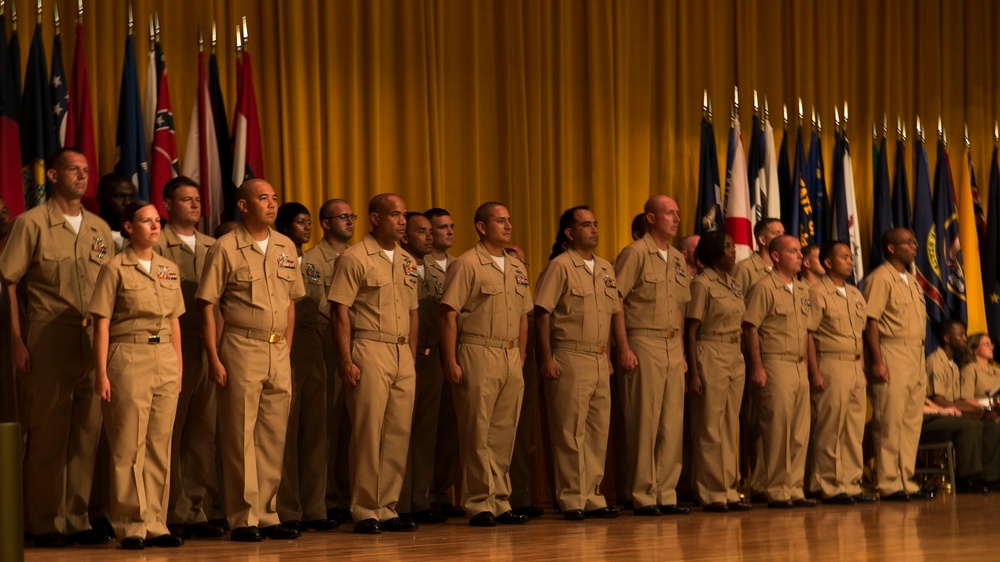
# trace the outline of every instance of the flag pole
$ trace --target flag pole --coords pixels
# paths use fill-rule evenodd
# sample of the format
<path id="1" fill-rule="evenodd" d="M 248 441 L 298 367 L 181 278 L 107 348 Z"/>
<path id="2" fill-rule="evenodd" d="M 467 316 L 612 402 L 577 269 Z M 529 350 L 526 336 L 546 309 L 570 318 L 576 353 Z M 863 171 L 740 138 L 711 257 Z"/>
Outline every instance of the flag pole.
<path id="1" fill-rule="evenodd" d="M 766 95 L 764 97 L 764 121 L 769 123 L 769 108 L 768 99 Z"/>
<path id="2" fill-rule="evenodd" d="M 134 35 L 134 22 L 132 4 L 130 0 L 128 3 L 128 7 L 127 11 L 128 15 L 128 35 L 130 36 Z"/>
<path id="3" fill-rule="evenodd" d="M 200 23 L 198 26 L 198 49 L 199 53 L 204 53 L 204 38 L 203 29 Z"/>
<path id="4" fill-rule="evenodd" d="M 243 48 L 244 52 L 248 50 L 249 37 L 248 30 L 247 19 L 245 15 L 242 18 L 242 28 Z"/>
<path id="5" fill-rule="evenodd" d="M 53 10 L 54 24 L 54 35 L 59 36 L 60 34 L 60 19 L 58 7 L 58 4 L 53 5 L 54 12 Z"/>
<path id="6" fill-rule="evenodd" d="M 883 112 L 883 125 L 882 130 L 883 134 L 883 138 L 885 138 L 887 134 L 887 113 Z"/>
<path id="7" fill-rule="evenodd" d="M 840 130 L 840 123 L 839 108 L 835 105 L 834 109 L 835 127 L 835 132 L 839 132 Z"/>
<path id="8" fill-rule="evenodd" d="M 996 121 L 995 120 L 994 127 L 994 132 L 995 148 L 999 143 L 1000 145 L 1000 126 L 998 126 L 998 122 Z"/>
<path id="9" fill-rule="evenodd" d="M 708 100 L 707 110 L 708 112 L 708 122 L 711 123 L 713 122 L 713 103 L 710 97 Z"/>
<path id="10" fill-rule="evenodd" d="M 901 136 L 901 140 L 905 143 L 907 139 L 907 124 L 905 121 L 902 123 Z"/>
<path id="11" fill-rule="evenodd" d="M 925 141 L 925 133 L 922 128 L 920 118 L 918 114 L 916 117 L 916 129 L 919 142 L 924 143 Z"/>
<path id="12" fill-rule="evenodd" d="M 900 117 L 897 113 L 897 138 L 898 140 L 902 140 L 902 122 Z"/>
<path id="13" fill-rule="evenodd" d="M 77 23 L 82 25 L 83 21 L 83 0 L 77 0 Z"/>
<path id="14" fill-rule="evenodd" d="M 42 15 L 43 9 L 41 0 L 37 0 L 36 5 L 36 22 L 39 26 L 42 22 Z"/>
<path id="15" fill-rule="evenodd" d="M 158 44 L 160 41 L 160 24 L 158 15 L 158 11 L 154 11 L 152 18 L 155 30 L 155 40 Z"/>
<path id="16" fill-rule="evenodd" d="M 842 135 L 846 138 L 847 133 L 848 115 L 848 104 L 845 99 L 843 110 L 843 116 Z"/>
<path id="17" fill-rule="evenodd" d="M 753 109 L 754 115 L 758 115 L 759 113 L 758 96 L 757 91 L 755 88 L 753 91 Z"/>
<path id="18" fill-rule="evenodd" d="M 734 86 L 734 99 L 732 107 L 731 120 L 731 126 L 735 127 L 736 120 L 738 119 L 739 107 L 739 99 L 738 86 Z"/>
<path id="19" fill-rule="evenodd" d="M 817 115 L 817 132 L 821 134 L 822 132 L 822 120 L 820 115 Z"/>
<path id="20" fill-rule="evenodd" d="M 783 113 L 783 121 L 784 131 L 786 131 L 787 133 L 788 125 L 788 117 L 787 104 L 782 103 Z"/>
<path id="21" fill-rule="evenodd" d="M 703 95 L 703 118 L 707 119 L 708 113 L 708 98 L 707 89 L 705 89 Z"/>
<path id="22" fill-rule="evenodd" d="M 971 151 L 971 145 L 967 123 L 965 123 L 964 128 L 964 133 L 965 147 L 967 151 Z"/>
<path id="23" fill-rule="evenodd" d="M 17 17 L 16 2 L 11 2 L 11 13 L 12 29 L 12 33 L 17 31 L 17 22 L 18 18 Z"/>
<path id="24" fill-rule="evenodd" d="M 800 125 L 800 127 L 804 117 L 803 106 L 802 101 L 800 96 L 798 99 L 798 113 Z"/>
<path id="25" fill-rule="evenodd" d="M 243 42 L 241 30 L 239 24 L 236 27 L 236 46 L 237 60 L 242 56 L 243 48 Z"/>

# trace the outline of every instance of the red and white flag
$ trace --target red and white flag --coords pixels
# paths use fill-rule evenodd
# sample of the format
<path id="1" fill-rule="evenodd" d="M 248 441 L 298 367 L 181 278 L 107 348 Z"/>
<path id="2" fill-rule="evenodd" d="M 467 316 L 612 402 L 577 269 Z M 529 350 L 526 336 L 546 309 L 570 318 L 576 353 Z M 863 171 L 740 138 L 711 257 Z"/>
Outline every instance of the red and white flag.
<path id="1" fill-rule="evenodd" d="M 199 52 L 198 59 L 199 79 L 197 97 L 192 113 L 182 174 L 197 182 L 200 186 L 202 216 L 206 218 L 205 231 L 211 234 L 221 221 L 220 217 L 223 209 L 222 178 L 213 109 L 211 103 L 208 77 L 206 72 L 204 52 Z"/>
<path id="2" fill-rule="evenodd" d="M 249 52 L 243 50 L 243 59 L 239 76 L 240 80 L 237 91 L 237 107 L 234 115 L 233 134 L 233 183 L 237 188 L 247 179 L 264 177 L 261 136 L 252 72 L 252 66 Z"/>
<path id="3" fill-rule="evenodd" d="M 736 262 L 750 257 L 753 252 L 753 240 L 751 226 L 751 213 L 746 158 L 743 147 L 739 121 L 737 117 L 730 132 L 729 147 L 729 153 L 727 157 L 728 168 L 726 178 L 726 189 L 725 230 L 732 238 L 736 247 Z"/>
<path id="4" fill-rule="evenodd" d="M 166 68 L 160 74 L 157 92 L 157 105 L 154 123 L 155 128 L 151 153 L 150 188 L 150 202 L 154 204 L 162 217 L 167 218 L 162 191 L 166 182 L 178 175 L 178 166 L 174 122 L 171 106 Z"/>

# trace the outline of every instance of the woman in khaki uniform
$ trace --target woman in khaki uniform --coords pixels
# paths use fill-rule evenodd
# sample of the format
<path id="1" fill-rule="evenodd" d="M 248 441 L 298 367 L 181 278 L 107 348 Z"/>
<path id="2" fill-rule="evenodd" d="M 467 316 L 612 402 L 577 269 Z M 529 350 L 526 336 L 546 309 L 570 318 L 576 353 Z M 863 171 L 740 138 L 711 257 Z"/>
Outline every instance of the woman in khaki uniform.
<path id="1" fill-rule="evenodd" d="M 994 345 L 988 335 L 983 333 L 977 333 L 969 337 L 968 345 L 969 351 L 969 361 L 962 367 L 960 380 L 964 396 L 983 397 L 1000 385 L 1000 371 L 993 362 L 994 352 Z M 972 393 L 965 392 L 969 388 L 974 389 Z"/>
<path id="2" fill-rule="evenodd" d="M 746 308 L 742 287 L 731 274 L 735 266 L 736 254 L 733 239 L 722 231 L 704 234 L 695 251 L 704 268 L 691 285 L 691 300 L 686 310 L 685 329 L 686 356 L 695 360 L 688 362 L 688 392 L 694 394 L 692 418 L 695 448 L 692 454 L 696 490 L 705 510 L 710 512 L 745 511 L 751 508 L 750 504 L 742 502 L 735 487 L 737 466 L 736 451 L 740 408 L 745 380 L 745 366 L 741 348 L 741 327 Z"/>
<path id="3" fill-rule="evenodd" d="M 103 267 L 98 277 L 89 310 L 95 320 L 93 347 L 96 373 L 95 390 L 99 397 L 111 454 L 111 522 L 123 549 L 142 549 L 146 546 L 175 547 L 183 544 L 184 540 L 169 534 L 166 523 L 169 492 L 169 477 L 171 436 L 181 383 L 181 343 L 178 317 L 184 312 L 178 269 L 175 263 L 152 251 L 160 235 L 159 214 L 150 203 L 137 200 L 127 206 L 123 214 L 123 230 L 131 241 L 124 251 Z"/>

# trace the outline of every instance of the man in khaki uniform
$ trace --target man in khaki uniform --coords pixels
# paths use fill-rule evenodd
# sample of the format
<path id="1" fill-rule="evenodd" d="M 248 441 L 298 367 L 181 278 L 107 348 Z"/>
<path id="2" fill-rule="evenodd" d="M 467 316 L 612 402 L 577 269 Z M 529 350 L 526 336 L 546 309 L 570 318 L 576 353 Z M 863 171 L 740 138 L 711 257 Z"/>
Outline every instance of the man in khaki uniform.
<path id="1" fill-rule="evenodd" d="M 826 243 L 815 258 L 825 272 L 816 285 L 810 287 L 811 315 L 809 330 L 814 345 L 809 348 L 808 365 L 814 415 L 811 439 L 813 466 L 809 491 L 821 494 L 824 503 L 846 505 L 876 501 L 876 497 L 862 493 L 860 483 L 863 471 L 862 445 L 866 410 L 866 383 L 862 367 L 863 342 L 862 335 L 867 318 L 865 302 L 860 290 L 845 281 L 855 270 L 850 246 L 840 241 Z"/>
<path id="2" fill-rule="evenodd" d="M 745 384 L 740 414 L 740 468 L 743 485 L 750 496 L 757 500 L 764 501 L 764 492 L 767 481 L 763 459 L 763 447 L 762 436 L 759 430 L 759 416 L 757 400 L 758 389 L 752 384 Z M 751 287 L 761 279 L 769 275 L 773 267 L 768 248 L 772 240 L 785 234 L 784 226 L 779 219 L 770 218 L 758 222 L 754 228 L 754 235 L 757 245 L 757 252 L 749 258 L 737 263 L 733 270 L 732 275 L 742 288 L 744 296 L 748 295 Z M 747 362 L 747 375 L 750 375 L 750 366 Z"/>
<path id="3" fill-rule="evenodd" d="M 98 399 L 94 391 L 91 331 L 92 317 L 86 312 L 100 267 L 113 257 L 114 247 L 110 229 L 104 221 L 83 209 L 81 199 L 87 188 L 88 164 L 85 156 L 73 148 L 56 150 L 47 163 L 47 178 L 54 186 L 49 201 L 16 217 L 0 258 L 0 273 L 9 303 L 12 352 L 26 397 L 26 411 L 21 417 L 28 431 L 24 466 L 25 530 L 35 535 L 35 546 L 48 547 L 66 546 L 67 541 L 88 544 L 106 543 L 110 538 L 106 533 L 92 531 L 88 511 L 101 419 Z M 27 335 L 22 336 L 17 285 L 24 282 Z"/>
<path id="4" fill-rule="evenodd" d="M 396 508 L 403 484 L 413 412 L 415 385 L 414 361 L 418 326 L 417 286 L 419 281 L 416 262 L 398 244 L 406 235 L 405 203 L 395 194 L 378 194 L 371 200 L 368 211 L 373 230 L 362 242 L 349 248 L 337 260 L 329 298 L 335 343 L 341 360 L 339 371 L 345 387 L 346 402 L 352 423 L 350 458 L 352 491 L 351 506 L 355 533 L 373 534 L 416 530 L 413 520 L 398 515 Z"/>
<path id="5" fill-rule="evenodd" d="M 430 492 L 433 508 L 448 517 L 460 517 L 465 515 L 465 510 L 455 507 L 452 495 L 458 455 L 457 423 L 452 393 L 452 384 L 444 379 L 442 385 L 435 444 L 434 477 Z M 436 270 L 443 280 L 449 266 L 456 258 L 448 252 L 453 245 L 454 223 L 447 209 L 436 207 L 426 210 L 423 215 L 431 222 L 432 250 L 425 260 L 425 265 Z M 438 333 L 438 323 L 435 319 L 433 329 Z M 425 329 L 421 327 L 419 336 L 423 337 Z"/>
<path id="6" fill-rule="evenodd" d="M 552 259 L 541 275 L 535 297 L 536 336 L 539 372 L 543 376 L 555 468 L 556 496 L 565 519 L 582 520 L 588 517 L 612 518 L 621 515 L 620 509 L 607 503 L 599 491 L 604 474 L 610 416 L 610 366 L 607 353 L 613 314 L 621 314 L 613 267 L 609 262 L 592 254 L 598 243 L 597 222 L 589 208 L 582 206 L 569 209 L 561 217 L 557 247 L 566 242 L 566 250 Z"/>
<path id="7" fill-rule="evenodd" d="M 632 471 L 632 488 L 633 514 L 640 515 L 689 514 L 689 509 L 677 505 L 676 489 L 682 462 L 685 372 L 682 331 L 685 305 L 690 300 L 689 279 L 683 256 L 669 243 L 676 234 L 680 219 L 677 204 L 673 199 L 662 195 L 651 197 L 645 205 L 648 233 L 622 250 L 615 263 L 618 291 L 622 299 L 623 318 L 616 315 L 614 328 L 628 337 L 615 337 L 619 355 L 621 392 L 626 433 L 626 450 Z"/>
<path id="8" fill-rule="evenodd" d="M 172 534 L 182 537 L 221 537 L 226 531 L 209 523 L 206 512 L 206 496 L 217 497 L 220 492 L 217 480 L 216 429 L 217 406 L 214 383 L 210 380 L 201 339 L 200 319 L 195 296 L 208 251 L 216 240 L 200 232 L 197 227 L 201 217 L 200 187 L 191 179 L 182 176 L 169 180 L 163 187 L 164 205 L 169 217 L 154 248 L 156 252 L 177 264 L 186 312 L 180 318 L 183 377 L 172 435 L 170 498 L 168 521 Z"/>
<path id="9" fill-rule="evenodd" d="M 440 342 L 444 375 L 454 386 L 454 398 L 457 417 L 463 482 L 462 501 L 467 513 L 473 514 L 469 525 L 487 527 L 501 524 L 519 524 L 527 521 L 528 516 L 512 513 L 509 501 L 510 487 L 509 470 L 523 389 L 522 369 L 527 328 L 527 313 L 532 307 L 526 268 L 522 262 L 504 252 L 504 247 L 510 243 L 512 227 L 508 210 L 501 203 L 489 202 L 480 205 L 475 214 L 475 226 L 481 242 L 461 256 L 449 267 L 441 303 Z"/>
<path id="10" fill-rule="evenodd" d="M 882 240 L 886 261 L 864 278 L 864 294 L 867 305 L 867 321 L 864 335 L 869 353 L 869 391 L 873 408 L 872 431 L 876 455 L 877 477 L 882 500 L 903 501 L 933 497 L 932 493 L 922 491 L 913 480 L 917 449 L 923 416 L 926 381 L 924 346 L 926 323 L 925 300 L 916 279 L 908 270 L 916 255 L 916 241 L 912 232 L 904 228 L 896 228 L 883 233 Z"/>
<path id="11" fill-rule="evenodd" d="M 750 289 L 743 324 L 744 344 L 751 363 L 750 379 L 760 390 L 760 428 L 763 438 L 765 467 L 767 476 L 766 491 L 768 506 L 773 508 L 816 507 L 817 501 L 803 498 L 803 483 L 810 422 L 809 389 L 805 359 L 812 341 L 808 339 L 808 322 L 812 312 L 808 285 L 795 278 L 801 269 L 802 257 L 799 242 L 792 236 L 785 235 L 772 240 L 769 247 L 774 270 Z"/>
<path id="12" fill-rule="evenodd" d="M 326 428 L 328 448 L 326 496 L 327 518 L 343 523 L 350 521 L 350 484 L 348 464 L 348 446 L 351 430 L 350 420 L 347 412 L 342 382 L 337 371 L 340 361 L 336 353 L 330 316 L 330 305 L 327 297 L 331 288 L 335 261 L 347 249 L 354 232 L 357 216 L 345 200 L 336 198 L 325 201 L 319 211 L 319 223 L 324 232 L 322 240 L 303 254 L 304 280 L 308 299 L 316 301 L 317 311 L 317 328 L 320 332 L 327 375 L 327 423 Z"/>
<path id="13" fill-rule="evenodd" d="M 210 376 L 218 386 L 219 429 L 222 446 L 224 504 L 232 541 L 256 542 L 266 538 L 279 539 L 298 538 L 299 532 L 281 525 L 276 510 L 276 496 L 280 478 L 290 403 L 291 381 L 289 354 L 295 321 L 295 308 L 292 301 L 305 295 L 293 242 L 272 228 L 277 208 L 277 198 L 271 185 L 259 178 L 242 183 L 237 193 L 242 222 L 234 231 L 221 237 L 209 251 L 196 297 L 201 308 L 203 345 L 207 354 Z M 223 321 L 223 326 L 217 326 L 216 307 Z"/>
<path id="14" fill-rule="evenodd" d="M 418 523 L 443 523 L 447 518 L 445 514 L 431 509 L 431 499 L 429 495 L 434 478 L 435 453 L 443 378 L 438 347 L 439 334 L 438 323 L 440 298 L 443 294 L 445 272 L 429 256 L 433 246 L 430 220 L 420 213 L 411 212 L 406 214 L 407 222 L 406 239 L 402 246 L 414 259 L 417 269 L 418 283 L 419 323 L 415 362 L 416 384 L 408 459 L 405 476 L 397 510 Z"/>

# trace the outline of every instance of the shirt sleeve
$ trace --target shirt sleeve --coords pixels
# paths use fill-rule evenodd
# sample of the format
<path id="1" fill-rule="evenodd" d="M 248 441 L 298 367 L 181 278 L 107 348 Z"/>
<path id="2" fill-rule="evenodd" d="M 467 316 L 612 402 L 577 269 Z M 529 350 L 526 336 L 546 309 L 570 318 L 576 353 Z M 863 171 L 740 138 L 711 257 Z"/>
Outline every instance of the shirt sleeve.
<path id="1" fill-rule="evenodd" d="M 866 279 L 864 286 L 864 297 L 867 304 L 867 308 L 866 312 L 868 317 L 877 320 L 881 318 L 887 304 L 891 287 L 888 282 L 882 275 L 875 276 L 871 279 Z"/>
<path id="2" fill-rule="evenodd" d="M 828 306 L 825 291 L 818 290 L 810 287 L 809 292 L 811 304 L 810 311 L 810 315 L 807 326 L 808 331 L 813 332 L 817 332 L 826 310 Z"/>
<path id="3" fill-rule="evenodd" d="M 206 262 L 196 293 L 195 298 L 215 305 L 219 302 L 225 289 L 230 268 L 221 244 L 217 243 L 210 248 L 206 256 Z"/>
<path id="4" fill-rule="evenodd" d="M 538 281 L 538 285 L 535 297 L 535 306 L 539 307 L 550 313 L 555 309 L 566 288 L 567 277 L 565 268 L 556 262 L 550 262 L 540 276 Z"/>
<path id="5" fill-rule="evenodd" d="M 338 258 L 335 263 L 331 287 L 327 300 L 349 307 L 353 305 L 361 286 L 364 276 L 364 267 L 353 253 L 345 253 Z"/>
<path id="6" fill-rule="evenodd" d="M 448 266 L 443 292 L 443 296 L 440 304 L 445 305 L 457 312 L 461 312 L 471 294 L 473 281 L 473 273 L 471 264 L 465 259 L 459 259 Z"/>
<path id="7" fill-rule="evenodd" d="M 766 286 L 767 280 L 762 280 L 752 287 L 748 296 L 747 303 L 747 309 L 742 322 L 747 323 L 759 328 L 764 319 L 771 304 L 771 296 Z"/>
<path id="8" fill-rule="evenodd" d="M 95 284 L 93 293 L 88 310 L 90 314 L 105 318 L 110 318 L 113 316 L 118 288 L 120 281 L 120 272 L 118 268 L 108 263 L 103 266 L 100 270 Z"/>
<path id="9" fill-rule="evenodd" d="M 691 300 L 687 303 L 686 312 L 686 318 L 701 321 L 703 321 L 707 308 L 710 296 L 710 288 L 698 278 L 692 284 L 690 288 Z"/>
<path id="10" fill-rule="evenodd" d="M 631 247 L 626 247 L 620 254 L 616 260 L 615 265 L 615 273 L 619 295 L 624 299 L 629 295 L 637 283 L 639 274 L 641 270 L 641 257 L 637 251 Z"/>
<path id="11" fill-rule="evenodd" d="M 34 230 L 23 217 L 19 217 L 14 220 L 5 243 L 0 250 L 0 278 L 12 284 L 18 283 L 28 271 L 39 237 L 39 233 L 30 231 Z"/>

